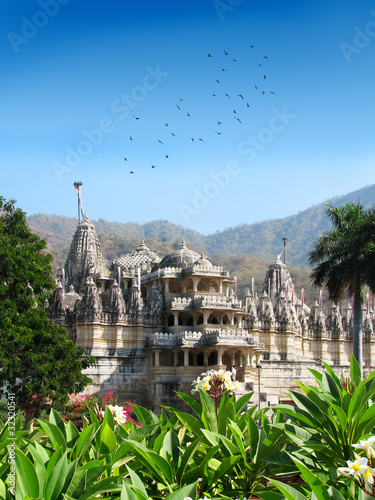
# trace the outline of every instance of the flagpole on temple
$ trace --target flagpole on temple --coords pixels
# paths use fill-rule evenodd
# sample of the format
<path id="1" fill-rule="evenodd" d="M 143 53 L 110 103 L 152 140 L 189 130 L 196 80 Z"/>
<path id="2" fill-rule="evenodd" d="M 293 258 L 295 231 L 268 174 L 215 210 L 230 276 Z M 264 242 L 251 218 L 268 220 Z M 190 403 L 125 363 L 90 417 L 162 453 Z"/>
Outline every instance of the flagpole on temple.
<path id="1" fill-rule="evenodd" d="M 284 252 L 283 250 L 284 256 L 284 265 L 286 262 L 286 244 L 288 240 L 288 238 L 287 237 L 283 237 L 282 239 L 284 243 Z"/>
<path id="2" fill-rule="evenodd" d="M 80 224 L 80 218 L 82 209 L 81 198 L 81 187 L 83 183 L 79 181 L 77 181 L 73 183 L 76 190 L 78 198 L 78 224 Z"/>

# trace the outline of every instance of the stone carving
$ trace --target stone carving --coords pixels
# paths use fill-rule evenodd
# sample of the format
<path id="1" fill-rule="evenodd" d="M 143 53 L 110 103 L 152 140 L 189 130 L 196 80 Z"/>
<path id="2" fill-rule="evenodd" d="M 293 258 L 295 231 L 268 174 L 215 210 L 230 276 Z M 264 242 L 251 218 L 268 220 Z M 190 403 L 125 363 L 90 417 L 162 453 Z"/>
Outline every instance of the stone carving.
<path id="1" fill-rule="evenodd" d="M 132 284 L 129 295 L 128 302 L 127 312 L 129 316 L 129 321 L 138 321 L 142 319 L 143 300 L 140 292 L 138 286 L 137 279 L 133 279 Z"/>

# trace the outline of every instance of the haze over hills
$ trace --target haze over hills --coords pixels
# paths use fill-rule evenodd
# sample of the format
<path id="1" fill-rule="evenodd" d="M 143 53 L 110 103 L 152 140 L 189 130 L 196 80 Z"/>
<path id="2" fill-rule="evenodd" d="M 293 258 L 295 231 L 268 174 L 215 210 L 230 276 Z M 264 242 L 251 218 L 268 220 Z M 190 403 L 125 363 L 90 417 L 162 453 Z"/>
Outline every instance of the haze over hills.
<path id="1" fill-rule="evenodd" d="M 311 303 L 317 299 L 317 292 L 311 285 L 309 279 L 310 270 L 308 266 L 307 257 L 314 241 L 321 233 L 329 228 L 329 222 L 325 212 L 325 203 L 331 203 L 335 206 L 340 206 L 347 202 L 360 200 L 366 209 L 375 205 L 375 184 L 342 196 L 339 196 L 283 219 L 276 219 L 250 224 L 242 224 L 205 236 L 196 231 L 172 223 L 166 220 L 157 220 L 144 224 L 111 222 L 101 219 L 93 222 L 100 240 L 105 259 L 110 262 L 117 256 L 135 249 L 143 239 L 149 247 L 162 256 L 179 247 L 181 240 L 185 239 L 188 246 L 197 251 L 203 251 L 215 265 L 220 265 L 238 277 L 238 294 L 243 295 L 245 288 L 250 286 L 251 278 L 255 278 L 256 290 L 261 287 L 269 264 L 275 261 L 276 255 L 283 251 L 283 237 L 287 237 L 286 261 L 297 290 L 305 289 L 306 303 Z M 71 240 L 77 225 L 77 218 L 56 215 L 36 214 L 28 217 L 28 222 L 32 230 L 48 241 L 48 250 L 54 254 L 54 268 L 63 266 L 68 253 Z"/>
<path id="2" fill-rule="evenodd" d="M 307 256 L 313 242 L 321 233 L 329 228 L 329 222 L 325 214 L 325 206 L 328 202 L 338 207 L 349 201 L 360 201 L 366 209 L 375 205 L 375 184 L 342 196 L 338 196 L 283 219 L 273 219 L 251 224 L 243 224 L 225 229 L 206 236 L 198 232 L 164 220 L 157 220 L 142 224 L 130 222 L 126 223 L 112 222 L 101 219 L 93 222 L 101 241 L 106 259 L 110 260 L 119 254 L 131 251 L 143 240 L 155 251 L 165 253 L 178 246 L 183 237 L 188 246 L 198 251 L 204 251 L 210 256 L 215 254 L 236 255 L 242 253 L 260 257 L 264 261 L 271 262 L 283 249 L 283 236 L 288 238 L 286 255 L 288 264 L 300 267 L 308 267 Z M 31 229 L 48 241 L 48 248 L 55 256 L 56 264 L 61 265 L 65 260 L 77 222 L 75 218 L 55 215 L 39 214 L 27 217 Z"/>

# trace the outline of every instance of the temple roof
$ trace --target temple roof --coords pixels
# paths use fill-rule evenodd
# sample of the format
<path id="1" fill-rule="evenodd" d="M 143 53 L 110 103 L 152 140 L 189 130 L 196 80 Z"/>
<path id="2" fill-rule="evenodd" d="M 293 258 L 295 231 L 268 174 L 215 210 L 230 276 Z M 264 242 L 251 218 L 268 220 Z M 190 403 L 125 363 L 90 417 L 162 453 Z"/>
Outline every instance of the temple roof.
<path id="1" fill-rule="evenodd" d="M 164 268 L 184 268 L 192 266 L 193 264 L 201 258 L 200 254 L 188 248 L 187 247 L 184 240 L 182 240 L 180 248 L 165 256 L 161 261 L 158 267 L 161 269 Z"/>
<path id="2" fill-rule="evenodd" d="M 121 255 L 121 256 L 113 260 L 112 267 L 118 266 L 125 270 L 131 268 L 135 268 L 143 266 L 141 264 L 152 267 L 156 265 L 160 262 L 160 257 L 152 251 L 145 245 L 144 241 L 142 241 L 141 245 L 135 250 L 129 253 Z"/>

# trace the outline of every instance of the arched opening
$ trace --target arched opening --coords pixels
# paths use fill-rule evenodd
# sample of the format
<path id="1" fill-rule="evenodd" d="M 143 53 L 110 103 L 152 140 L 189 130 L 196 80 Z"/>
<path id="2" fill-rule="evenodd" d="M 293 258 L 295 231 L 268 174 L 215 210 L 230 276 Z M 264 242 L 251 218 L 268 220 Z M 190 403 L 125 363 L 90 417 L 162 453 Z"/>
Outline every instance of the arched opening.
<path id="1" fill-rule="evenodd" d="M 197 354 L 197 366 L 204 366 L 204 356 L 203 352 L 201 352 Z"/>
<path id="2" fill-rule="evenodd" d="M 169 283 L 169 292 L 173 294 L 178 294 L 182 292 L 181 285 L 179 281 L 180 280 L 172 279 L 171 279 Z"/>
<path id="3" fill-rule="evenodd" d="M 192 352 L 190 350 L 189 352 L 188 359 L 189 362 L 189 366 L 194 366 L 194 357 Z"/>
<path id="4" fill-rule="evenodd" d="M 210 284 L 210 292 L 218 292 L 218 285 L 216 281 L 211 281 Z"/>
<path id="5" fill-rule="evenodd" d="M 218 356 L 217 355 L 217 351 L 214 351 L 209 354 L 207 362 L 208 362 L 208 366 L 213 366 L 217 364 L 217 360 Z"/>
<path id="6" fill-rule="evenodd" d="M 197 289 L 198 291 L 207 292 L 208 290 L 207 284 L 202 280 L 200 280 L 198 284 Z"/>
<path id="7" fill-rule="evenodd" d="M 197 321 L 197 325 L 203 324 L 203 315 L 202 315 L 198 317 Z"/>
<path id="8" fill-rule="evenodd" d="M 178 325 L 183 326 L 193 326 L 193 316 L 190 314 L 184 313 L 180 313 L 178 316 Z"/>
<path id="9" fill-rule="evenodd" d="M 222 364 L 226 366 L 226 370 L 230 370 L 232 366 L 231 358 L 230 358 L 229 354 L 225 352 L 222 358 Z"/>
<path id="10" fill-rule="evenodd" d="M 174 358 L 173 353 L 171 350 L 162 350 L 159 355 L 159 365 L 162 366 L 173 366 L 174 362 Z"/>
<path id="11" fill-rule="evenodd" d="M 178 353 L 177 362 L 177 366 L 184 366 L 184 352 L 180 350 Z"/>
<path id="12" fill-rule="evenodd" d="M 211 313 L 208 319 L 208 323 L 213 324 L 219 324 L 219 322 L 216 316 L 212 313 L 212 315 Z"/>
<path id="13" fill-rule="evenodd" d="M 193 291 L 193 280 L 191 278 L 186 281 L 186 292 L 188 293 Z"/>
<path id="14" fill-rule="evenodd" d="M 173 326 L 174 324 L 174 318 L 173 314 L 169 314 L 168 316 L 167 325 L 169 326 Z"/>
<path id="15" fill-rule="evenodd" d="M 223 324 L 230 324 L 230 321 L 228 315 L 225 315 L 223 319 Z"/>

